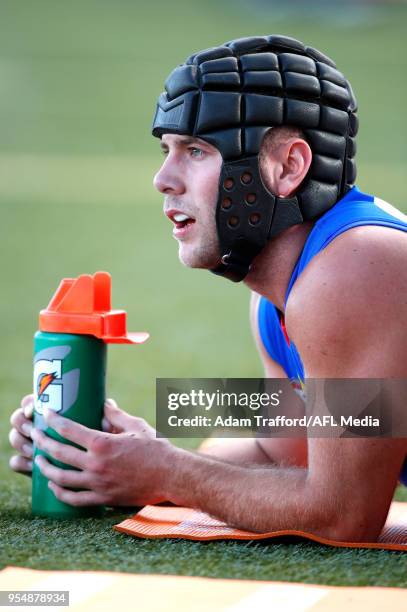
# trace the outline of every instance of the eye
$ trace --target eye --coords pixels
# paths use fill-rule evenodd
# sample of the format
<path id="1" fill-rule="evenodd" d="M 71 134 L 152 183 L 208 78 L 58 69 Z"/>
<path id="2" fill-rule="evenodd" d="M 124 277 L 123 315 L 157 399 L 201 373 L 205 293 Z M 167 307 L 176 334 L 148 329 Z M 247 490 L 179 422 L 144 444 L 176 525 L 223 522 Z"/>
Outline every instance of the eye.
<path id="1" fill-rule="evenodd" d="M 161 148 L 161 153 L 163 156 L 167 156 L 169 151 L 169 150 L 165 148 Z"/>
<path id="2" fill-rule="evenodd" d="M 196 158 L 200 158 L 203 157 L 204 153 L 205 152 L 201 149 L 197 147 L 189 147 L 188 149 L 192 157 Z"/>

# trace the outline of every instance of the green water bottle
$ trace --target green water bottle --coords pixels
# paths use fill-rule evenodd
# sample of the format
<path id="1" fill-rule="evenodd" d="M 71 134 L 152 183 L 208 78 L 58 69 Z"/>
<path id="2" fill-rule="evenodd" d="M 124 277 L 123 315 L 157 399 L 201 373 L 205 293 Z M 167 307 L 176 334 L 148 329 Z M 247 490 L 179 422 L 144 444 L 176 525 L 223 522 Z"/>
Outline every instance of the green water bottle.
<path id="1" fill-rule="evenodd" d="M 82 275 L 75 279 L 63 279 L 47 308 L 40 313 L 39 329 L 34 338 L 34 426 L 60 442 L 72 444 L 46 425 L 43 415 L 45 407 L 92 429 L 100 430 L 105 399 L 105 388 L 107 344 L 142 344 L 148 337 L 147 333 L 127 333 L 126 328 L 126 313 L 122 310 L 111 310 L 111 276 L 105 272 L 98 272 L 94 275 Z M 32 512 L 34 516 L 61 518 L 71 518 L 102 515 L 104 508 L 100 506 L 78 507 L 69 505 L 57 499 L 48 486 L 48 481 L 33 461 L 32 486 Z M 44 455 L 53 464 L 64 469 L 77 469 L 57 461 L 34 445 L 33 458 L 38 454 Z"/>

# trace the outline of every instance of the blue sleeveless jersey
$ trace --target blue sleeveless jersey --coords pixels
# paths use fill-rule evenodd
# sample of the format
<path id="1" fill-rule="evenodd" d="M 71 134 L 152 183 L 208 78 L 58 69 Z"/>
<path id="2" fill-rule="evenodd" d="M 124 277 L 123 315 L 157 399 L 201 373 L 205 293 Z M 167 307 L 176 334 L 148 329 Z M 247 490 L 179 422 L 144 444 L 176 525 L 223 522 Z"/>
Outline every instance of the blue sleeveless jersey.
<path id="1" fill-rule="evenodd" d="M 292 273 L 285 298 L 286 304 L 294 283 L 312 259 L 338 236 L 351 228 L 367 225 L 374 225 L 388 227 L 407 232 L 407 216 L 386 202 L 367 194 L 363 193 L 354 187 L 326 213 L 315 223 L 307 239 L 302 252 Z M 300 356 L 293 342 L 288 338 L 284 325 L 284 320 L 281 314 L 273 304 L 265 298 L 261 296 L 258 309 L 258 326 L 261 339 L 266 350 L 272 359 L 276 361 L 283 369 L 294 387 L 300 391 L 304 386 L 304 367 Z M 402 475 L 402 481 L 407 487 L 407 460 Z"/>

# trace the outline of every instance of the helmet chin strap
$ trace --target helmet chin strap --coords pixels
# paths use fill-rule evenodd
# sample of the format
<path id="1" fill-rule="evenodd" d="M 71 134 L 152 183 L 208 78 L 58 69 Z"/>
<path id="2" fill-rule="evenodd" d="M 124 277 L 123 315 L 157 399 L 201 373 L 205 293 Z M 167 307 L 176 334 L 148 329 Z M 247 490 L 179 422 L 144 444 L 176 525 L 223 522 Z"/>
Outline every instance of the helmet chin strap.
<path id="1" fill-rule="evenodd" d="M 282 231 L 296 224 L 303 223 L 304 219 L 296 196 L 289 198 L 282 198 L 271 193 L 264 184 L 260 171 L 258 155 L 230 162 L 223 162 L 219 182 L 219 192 L 216 211 L 216 224 L 222 257 L 220 265 L 210 271 L 215 274 L 223 276 L 234 282 L 241 282 L 249 272 L 253 260 L 271 239 Z"/>

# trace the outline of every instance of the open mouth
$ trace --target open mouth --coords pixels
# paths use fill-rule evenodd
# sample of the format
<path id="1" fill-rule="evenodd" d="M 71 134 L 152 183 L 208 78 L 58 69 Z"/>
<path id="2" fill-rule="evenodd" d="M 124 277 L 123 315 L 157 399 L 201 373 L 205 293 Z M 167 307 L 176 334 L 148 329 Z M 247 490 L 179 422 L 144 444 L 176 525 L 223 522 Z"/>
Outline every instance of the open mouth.
<path id="1" fill-rule="evenodd" d="M 195 219 L 192 218 L 182 213 L 175 213 L 170 217 L 174 224 L 177 230 L 178 229 L 183 229 L 192 224 L 195 223 Z"/>

